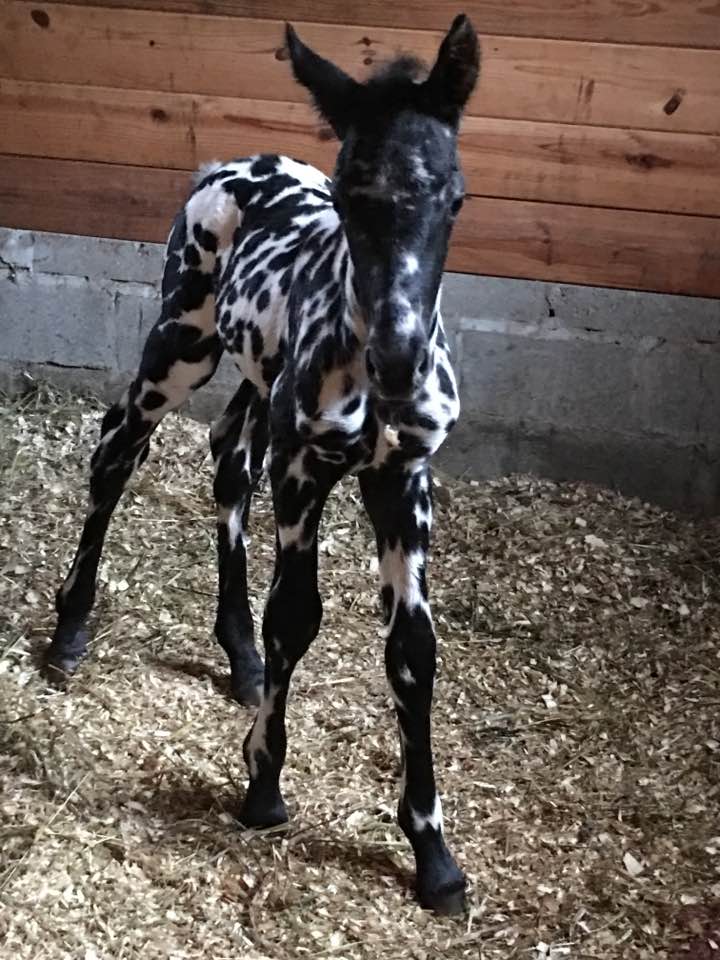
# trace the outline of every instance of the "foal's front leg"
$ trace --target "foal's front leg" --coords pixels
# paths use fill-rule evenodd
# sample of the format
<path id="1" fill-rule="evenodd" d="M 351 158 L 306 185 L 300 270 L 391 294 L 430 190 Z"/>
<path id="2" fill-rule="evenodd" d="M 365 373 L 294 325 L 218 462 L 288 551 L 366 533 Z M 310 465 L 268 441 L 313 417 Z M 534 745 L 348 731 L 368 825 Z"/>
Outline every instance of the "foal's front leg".
<path id="1" fill-rule="evenodd" d="M 279 785 L 280 777 L 286 754 L 285 712 L 290 680 L 295 667 L 319 631 L 322 615 L 322 605 L 317 582 L 318 549 L 317 532 L 323 508 L 330 492 L 339 475 L 318 461 L 312 450 L 300 449 L 290 453 L 273 451 L 270 471 L 277 528 L 275 574 L 263 621 L 265 656 L 264 689 L 259 711 L 244 744 L 243 752 L 249 771 L 249 785 L 239 819 L 247 827 L 268 827 L 285 823 L 288 818 Z"/>
<path id="2" fill-rule="evenodd" d="M 387 637 L 385 656 L 386 670 L 398 718 L 403 770 L 398 814 L 399 824 L 412 845 L 416 860 L 418 897 L 423 906 L 448 914 L 460 912 L 464 906 L 465 879 L 444 842 L 441 802 L 436 789 L 431 748 L 430 717 L 433 686 L 436 664 L 436 640 L 428 602 L 425 568 L 432 514 L 429 469 L 425 463 L 368 469 L 359 475 L 364 503 L 376 532 Z"/>

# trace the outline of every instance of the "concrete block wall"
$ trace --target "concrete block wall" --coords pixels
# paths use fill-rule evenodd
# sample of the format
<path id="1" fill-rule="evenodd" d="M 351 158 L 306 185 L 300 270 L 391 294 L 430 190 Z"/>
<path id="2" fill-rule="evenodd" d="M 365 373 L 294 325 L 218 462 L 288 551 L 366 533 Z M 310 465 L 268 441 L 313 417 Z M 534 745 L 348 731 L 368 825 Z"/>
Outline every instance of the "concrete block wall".
<path id="1" fill-rule="evenodd" d="M 720 301 L 544 283 L 447 274 L 442 309 L 454 347 L 464 413 L 441 455 L 441 464 L 453 472 L 482 478 L 527 471 L 558 479 L 591 480 L 674 508 L 712 513 L 720 510 Z M 0 229 L 0 388 L 22 390 L 29 375 L 67 387 L 87 389 L 109 399 L 117 395 L 134 373 L 144 338 L 158 315 L 162 249 L 159 245 Z M 223 362 L 214 380 L 195 395 L 188 407 L 191 415 L 208 420 L 218 413 L 231 394 L 236 377 L 231 363 Z"/>
<path id="2" fill-rule="evenodd" d="M 447 465 L 456 472 L 469 465 L 487 477 L 518 471 L 556 478 L 589 480 L 672 507 L 705 512 L 720 511 L 720 301 L 524 281 L 455 276 L 448 282 L 443 306 L 456 336 L 456 362 L 461 374 L 464 413 L 447 454 Z"/>

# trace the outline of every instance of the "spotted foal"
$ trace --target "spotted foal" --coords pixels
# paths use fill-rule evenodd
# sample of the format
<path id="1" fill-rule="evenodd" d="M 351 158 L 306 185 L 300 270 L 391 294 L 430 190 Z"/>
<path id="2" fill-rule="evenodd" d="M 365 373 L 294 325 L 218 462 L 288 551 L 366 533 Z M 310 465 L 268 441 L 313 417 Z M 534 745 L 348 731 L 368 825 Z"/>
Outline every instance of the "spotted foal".
<path id="1" fill-rule="evenodd" d="M 462 909 L 466 881 L 444 843 L 441 806 L 435 784 L 429 734 L 436 643 L 424 574 L 432 515 L 429 459 L 456 422 L 459 401 L 439 311 L 440 284 L 452 225 L 465 193 L 456 148 L 461 113 L 476 81 L 479 61 L 477 37 L 467 17 L 457 17 L 429 73 L 412 57 L 397 58 L 362 85 L 306 47 L 288 25 L 287 40 L 293 71 L 342 142 L 332 179 L 307 164 L 284 157 L 263 155 L 204 168 L 171 230 L 163 275 L 161 316 L 148 336 L 137 375 L 124 397 L 106 413 L 91 467 L 89 507 L 75 560 L 57 596 L 58 623 L 46 658 L 51 673 L 70 675 L 86 651 L 86 623 L 94 602 L 97 569 L 109 520 L 130 476 L 147 456 L 151 435 L 164 416 L 212 377 L 224 349 L 233 357 L 241 374 L 240 386 L 211 432 L 218 516 L 219 592 L 215 633 L 229 657 L 233 695 L 242 703 L 260 703 L 244 747 L 250 782 L 239 819 L 247 826 L 264 827 L 288 820 L 278 783 L 286 752 L 285 709 L 292 672 L 319 630 L 323 610 L 317 584 L 317 530 L 328 494 L 343 475 L 357 473 L 364 503 L 376 533 L 387 640 L 386 668 L 399 722 L 403 772 L 398 819 L 415 852 L 420 903 L 443 913 Z M 267 449 L 276 523 L 276 564 L 263 624 L 265 667 L 256 651 L 247 592 L 245 533 L 252 493 L 260 477 Z"/>

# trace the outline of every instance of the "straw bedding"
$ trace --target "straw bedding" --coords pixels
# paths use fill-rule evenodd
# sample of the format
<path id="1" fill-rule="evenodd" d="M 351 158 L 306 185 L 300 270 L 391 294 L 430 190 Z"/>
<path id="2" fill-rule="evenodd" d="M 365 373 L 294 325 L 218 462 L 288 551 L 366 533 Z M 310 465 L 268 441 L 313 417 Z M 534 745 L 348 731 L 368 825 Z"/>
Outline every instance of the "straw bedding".
<path id="1" fill-rule="evenodd" d="M 205 426 L 174 416 L 161 427 L 149 462 L 133 483 L 114 519 L 103 564 L 91 655 L 66 692 L 48 689 L 37 667 L 53 623 L 53 593 L 72 555 L 84 504 L 87 459 L 97 434 L 100 408 L 91 401 L 40 390 L 0 405 L 0 937 L 7 958 L 248 958 L 573 959 L 720 958 L 720 523 L 684 519 L 602 489 L 516 477 L 483 484 L 437 478 L 431 588 L 441 652 L 434 715 L 435 752 L 450 843 L 472 884 L 465 918 L 440 920 L 419 910 L 412 897 L 409 849 L 394 822 L 399 764 L 394 719 L 385 684 L 372 541 L 352 480 L 341 485 L 327 509 L 320 546 L 325 618 L 321 634 L 296 673 L 287 720 L 291 744 L 283 783 L 293 822 L 285 835 L 243 833 L 233 818 L 246 781 L 240 746 L 252 715 L 228 699 L 224 655 L 211 637 L 215 568 L 213 508 Z M 251 551 L 252 597 L 258 620 L 271 567 L 272 529 L 267 489 L 254 502 Z"/>

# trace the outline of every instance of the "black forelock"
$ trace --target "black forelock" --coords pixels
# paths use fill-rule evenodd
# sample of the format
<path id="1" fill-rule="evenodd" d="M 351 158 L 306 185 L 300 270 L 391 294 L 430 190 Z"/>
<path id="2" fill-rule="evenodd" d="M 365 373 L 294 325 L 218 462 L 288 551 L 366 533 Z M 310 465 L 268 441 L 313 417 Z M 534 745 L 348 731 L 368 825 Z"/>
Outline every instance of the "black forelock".
<path id="1" fill-rule="evenodd" d="M 378 64 L 366 82 L 367 87 L 389 95 L 398 90 L 404 90 L 408 84 L 416 85 L 426 79 L 429 73 L 428 67 L 422 60 L 415 56 L 407 54 L 397 56 L 391 60 Z"/>
<path id="2" fill-rule="evenodd" d="M 429 114 L 450 123 L 457 122 L 457 111 L 447 109 L 447 105 L 431 90 L 426 82 L 430 73 L 428 66 L 420 59 L 412 55 L 402 54 L 377 66 L 368 79 L 360 85 L 358 102 L 355 111 L 356 119 L 364 118 L 372 122 L 380 114 L 391 114 L 407 109 Z"/>

